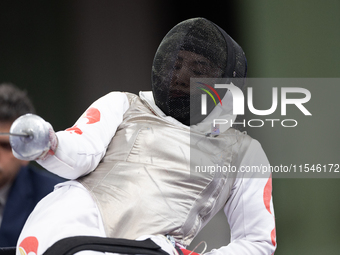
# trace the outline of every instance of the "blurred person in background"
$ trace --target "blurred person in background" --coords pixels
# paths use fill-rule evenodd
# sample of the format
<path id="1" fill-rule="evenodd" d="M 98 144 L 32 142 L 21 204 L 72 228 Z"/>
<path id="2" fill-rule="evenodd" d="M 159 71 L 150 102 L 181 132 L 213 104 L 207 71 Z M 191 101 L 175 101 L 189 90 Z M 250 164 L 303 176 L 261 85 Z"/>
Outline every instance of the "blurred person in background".
<path id="1" fill-rule="evenodd" d="M 0 135 L 0 247 L 12 247 L 16 245 L 19 235 L 26 220 L 36 205 L 41 199 L 52 191 L 55 185 L 63 180 L 63 179 L 43 170 L 34 167 L 27 161 L 18 159 L 13 155 L 8 135 Z M 20 116 L 27 113 L 35 113 L 35 109 L 26 92 L 21 90 L 12 84 L 0 84 L 0 133 L 8 133 L 14 120 Z"/>

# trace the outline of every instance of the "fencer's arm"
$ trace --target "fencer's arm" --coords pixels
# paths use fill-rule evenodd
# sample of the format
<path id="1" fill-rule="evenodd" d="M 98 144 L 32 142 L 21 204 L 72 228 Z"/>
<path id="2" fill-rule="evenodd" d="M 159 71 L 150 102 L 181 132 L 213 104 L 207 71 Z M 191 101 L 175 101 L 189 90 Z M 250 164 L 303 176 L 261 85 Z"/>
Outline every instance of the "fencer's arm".
<path id="1" fill-rule="evenodd" d="M 270 255 L 274 253 L 276 246 L 275 222 L 272 198 L 272 181 L 270 173 L 266 173 L 260 179 L 258 175 L 256 177 L 247 175 L 248 178 L 237 178 L 232 189 L 232 193 L 224 209 L 226 215 L 231 229 L 231 242 L 226 246 L 211 251 L 208 255 L 258 255 L 266 254 Z M 261 146 L 256 140 L 253 139 L 239 167 L 246 166 L 270 166 L 267 158 Z"/>
<path id="2" fill-rule="evenodd" d="M 125 93 L 117 92 L 112 92 L 96 100 L 77 121 L 73 127 L 65 130 L 57 132 L 58 144 L 55 154 L 50 156 L 43 160 L 36 160 L 39 164 L 51 172 L 68 179 L 75 179 L 88 173 L 93 171 L 105 154 L 107 147 L 123 119 L 123 116 L 129 106 L 129 102 Z"/>

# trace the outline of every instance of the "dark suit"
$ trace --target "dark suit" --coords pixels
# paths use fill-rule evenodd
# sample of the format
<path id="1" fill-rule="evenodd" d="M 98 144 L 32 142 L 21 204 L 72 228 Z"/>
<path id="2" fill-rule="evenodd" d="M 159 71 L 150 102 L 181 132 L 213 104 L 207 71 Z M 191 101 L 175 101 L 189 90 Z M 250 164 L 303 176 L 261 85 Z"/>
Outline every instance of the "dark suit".
<path id="1" fill-rule="evenodd" d="M 29 165 L 21 168 L 11 188 L 10 188 L 6 204 L 3 213 L 3 217 L 0 229 L 0 247 L 11 247 L 16 246 L 17 240 L 24 225 L 28 217 L 38 202 L 45 196 L 52 191 L 56 184 L 63 181 L 63 179 L 42 171 L 35 169 L 33 166 Z"/>

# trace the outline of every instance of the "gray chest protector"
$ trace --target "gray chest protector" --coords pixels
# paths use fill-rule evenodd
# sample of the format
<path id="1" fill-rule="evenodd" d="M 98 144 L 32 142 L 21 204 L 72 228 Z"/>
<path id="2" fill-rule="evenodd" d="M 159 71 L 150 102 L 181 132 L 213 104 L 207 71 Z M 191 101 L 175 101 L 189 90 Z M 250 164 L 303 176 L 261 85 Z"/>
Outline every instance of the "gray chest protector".
<path id="1" fill-rule="evenodd" d="M 250 138 L 236 130 L 230 129 L 218 137 L 207 137 L 199 133 L 190 132 L 190 129 L 183 126 L 176 126 L 156 115 L 135 95 L 127 93 L 130 103 L 130 107 L 125 114 L 122 122 L 108 147 L 106 154 L 95 171 L 79 180 L 89 191 L 98 205 L 104 224 L 106 233 L 108 237 L 135 239 L 142 235 L 149 234 L 171 234 L 180 244 L 189 245 L 192 240 L 205 225 L 225 204 L 228 198 L 236 176 L 226 172 L 195 172 L 195 166 L 208 165 L 212 166 L 217 164 L 227 166 L 237 164 L 248 146 Z"/>

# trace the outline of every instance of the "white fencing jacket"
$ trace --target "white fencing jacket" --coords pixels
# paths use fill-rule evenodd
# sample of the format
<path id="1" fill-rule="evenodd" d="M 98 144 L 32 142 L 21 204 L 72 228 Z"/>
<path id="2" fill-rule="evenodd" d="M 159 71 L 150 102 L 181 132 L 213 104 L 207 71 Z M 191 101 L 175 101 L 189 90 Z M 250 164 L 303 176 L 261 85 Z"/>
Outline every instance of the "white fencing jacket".
<path id="1" fill-rule="evenodd" d="M 101 236 L 134 239 L 144 235 L 171 234 L 180 246 L 187 246 L 197 234 L 220 209 L 224 208 L 231 230 L 231 239 L 229 244 L 212 250 L 209 254 L 272 254 L 276 247 L 275 222 L 271 191 L 271 176 L 269 172 L 259 174 L 246 171 L 255 167 L 269 166 L 268 160 L 259 142 L 242 133 L 227 126 L 221 128 L 222 134 L 218 137 L 206 136 L 211 127 L 209 118 L 196 126 L 188 127 L 168 116 L 164 115 L 154 103 L 150 92 L 141 92 L 139 97 L 128 93 L 112 92 L 94 102 L 71 128 L 57 132 L 59 143 L 55 155 L 37 162 L 50 171 L 65 178 L 76 180 L 59 185 L 55 192 L 64 194 L 65 190 L 76 188 L 82 194 L 88 193 L 87 202 L 94 212 L 88 214 L 81 212 L 72 214 L 72 218 L 79 218 L 78 223 L 99 222 L 90 226 L 97 230 L 88 234 Z M 18 242 L 19 249 L 27 236 L 35 236 L 39 242 L 39 248 L 42 252 L 52 243 L 44 244 L 43 240 L 46 235 L 46 227 L 41 219 L 41 214 L 51 217 L 55 217 L 59 209 L 50 210 L 45 208 L 53 202 L 55 207 L 61 201 L 74 199 L 78 203 L 80 195 L 52 195 L 44 200 L 37 207 L 26 224 Z M 234 118 L 230 112 L 216 108 L 215 113 L 219 118 L 228 116 Z M 58 240 L 64 237 L 78 234 L 73 230 L 51 238 Z M 68 222 L 70 229 L 73 222 L 65 219 L 69 213 L 65 213 L 60 220 Z M 85 220 L 84 217 L 94 217 L 91 221 Z M 40 210 L 40 220 L 38 224 L 38 217 Z"/>

